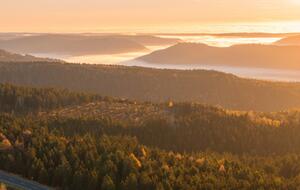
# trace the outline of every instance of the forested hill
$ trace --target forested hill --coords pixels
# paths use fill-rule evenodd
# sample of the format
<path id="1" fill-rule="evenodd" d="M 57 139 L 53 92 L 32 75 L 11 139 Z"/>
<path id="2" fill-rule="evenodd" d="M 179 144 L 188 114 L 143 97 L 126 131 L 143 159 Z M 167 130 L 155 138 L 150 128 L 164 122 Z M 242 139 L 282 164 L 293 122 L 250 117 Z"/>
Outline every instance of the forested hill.
<path id="1" fill-rule="evenodd" d="M 35 122 L 27 118 L 23 119 L 0 114 L 0 140 L 7 143 L 1 144 L 0 169 L 15 173 L 53 187 L 57 189 L 88 190 L 98 189 L 103 190 L 158 190 L 223 189 L 287 189 L 296 190 L 299 186 L 299 166 L 300 156 L 293 154 L 281 156 L 260 157 L 256 156 L 240 156 L 228 154 L 221 154 L 210 152 L 200 152 L 192 154 L 183 154 L 146 147 L 139 143 L 136 138 L 104 135 L 83 125 L 74 129 L 75 134 L 67 135 L 63 130 L 80 123 L 71 121 L 65 124 L 53 123 L 62 129 L 53 128 L 46 123 Z M 79 132 L 85 129 L 90 132 Z"/>
<path id="2" fill-rule="evenodd" d="M 58 129 L 63 125 L 67 135 L 70 131 L 73 135 L 80 128 L 80 132 L 92 130 L 112 135 L 119 135 L 124 134 L 137 137 L 144 144 L 175 151 L 184 152 L 191 152 L 204 151 L 208 149 L 221 152 L 267 154 L 278 153 L 286 153 L 295 152 L 300 153 L 299 111 L 263 113 L 233 111 L 206 105 L 190 102 L 181 103 L 171 101 L 157 104 L 148 102 L 139 102 L 119 99 L 115 99 L 107 97 L 103 98 L 97 95 L 82 93 L 77 93 L 64 90 L 31 88 L 19 87 L 6 84 L 7 85 L 0 85 L 0 113 L 19 113 L 18 116 L 24 116 L 28 115 L 35 120 L 44 120 L 51 123 L 51 126 Z"/>
<path id="3" fill-rule="evenodd" d="M 46 88 L 33 88 L 17 86 L 12 85 L 8 84 L 0 84 L 0 112 L 21 114 L 32 113 L 37 113 L 41 111 L 46 112 L 51 110 L 73 105 L 79 105 L 90 102 L 102 100 L 103 99 L 101 96 L 92 94 L 71 92 L 67 90 L 63 89 L 59 90 L 60 89 Z"/>
<path id="4" fill-rule="evenodd" d="M 46 62 L 34 63 L 20 63 L 2 62 L 0 65 L 0 82 L 37 87 L 50 87 L 65 88 L 77 91 L 98 93 L 103 96 L 109 96 L 134 100 L 161 102 L 169 100 L 178 101 L 191 101 L 213 105 L 220 105 L 226 108 L 241 110 L 274 111 L 300 107 L 300 84 L 296 83 L 290 83 L 270 82 L 246 79 L 239 78 L 233 75 L 214 71 L 196 70 L 184 71 L 180 70 L 152 69 L 148 68 L 117 66 L 85 65 L 61 63 L 50 63 Z"/>
<path id="5" fill-rule="evenodd" d="M 292 153 L 300 153 L 300 135 L 299 120 L 300 112 L 296 111 L 267 113 L 243 112 L 233 111 L 220 108 L 193 103 L 186 103 L 168 102 L 160 104 L 147 103 L 104 99 L 106 100 L 98 101 L 78 106 L 70 106 L 52 111 L 48 113 L 40 113 L 39 118 L 45 118 L 52 123 L 51 126 L 57 129 L 64 125 L 65 134 L 73 134 L 77 131 L 86 132 L 93 130 L 95 134 L 99 132 L 112 135 L 127 135 L 136 137 L 142 143 L 149 146 L 160 148 L 171 151 L 184 152 L 196 152 L 210 150 L 221 153 L 224 152 L 229 152 L 237 154 L 243 154 L 266 155 Z M 68 127 L 68 123 L 73 125 Z"/>
<path id="6" fill-rule="evenodd" d="M 0 169 L 20 175 L 58 189 L 117 190 L 168 190 L 213 189 L 282 189 L 297 190 L 300 183 L 300 170 L 299 166 L 300 156 L 300 141 L 299 112 L 261 113 L 231 111 L 220 108 L 198 104 L 192 102 L 180 103 L 171 101 L 158 104 L 106 98 L 101 98 L 85 104 L 81 101 L 74 101 L 79 104 L 61 106 L 47 113 L 31 114 L 32 109 L 24 110 L 25 115 L 17 115 L 0 111 Z M 44 101 L 54 105 L 56 101 L 48 101 L 55 99 L 68 102 L 72 96 L 90 96 L 86 94 L 80 94 L 53 89 L 38 89 L 3 85 L 5 95 L 2 99 L 35 97 L 31 100 L 42 109 L 45 105 L 43 101 L 38 101 L 40 97 L 44 97 Z M 8 105 L 5 101 L 0 101 L 0 107 Z M 13 101 L 11 111 L 20 109 L 14 106 Z M 135 122 L 126 122 L 130 120 Z"/>

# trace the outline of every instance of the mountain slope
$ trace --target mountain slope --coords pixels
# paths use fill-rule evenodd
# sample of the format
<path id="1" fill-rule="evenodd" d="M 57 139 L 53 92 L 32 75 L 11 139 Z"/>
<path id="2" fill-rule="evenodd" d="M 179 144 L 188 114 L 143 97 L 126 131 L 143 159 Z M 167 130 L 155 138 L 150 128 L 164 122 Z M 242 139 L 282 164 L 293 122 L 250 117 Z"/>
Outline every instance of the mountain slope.
<path id="1" fill-rule="evenodd" d="M 106 54 L 123 53 L 147 50 L 145 46 L 152 45 L 158 45 L 175 44 L 180 41 L 177 39 L 173 39 L 161 38 L 152 36 L 126 35 L 96 35 L 54 34 L 45 34 L 43 35 L 37 35 L 27 36 L 5 40 L 0 40 L 0 48 L 15 52 L 22 53 L 33 53 L 56 54 L 77 55 L 100 54 Z"/>
<path id="2" fill-rule="evenodd" d="M 169 45 L 174 45 L 182 41 L 182 40 L 175 38 L 166 38 L 149 35 L 110 35 L 108 36 L 122 39 L 128 39 L 136 42 L 145 46 L 152 46 Z"/>
<path id="3" fill-rule="evenodd" d="M 153 69 L 134 67 L 72 64 L 50 63 L 43 62 L 41 63 L 0 63 L 0 82 L 39 87 L 52 87 L 65 88 L 78 91 L 99 93 L 104 96 L 110 96 L 135 100 L 150 101 L 160 102 L 169 100 L 180 101 L 193 101 L 213 105 L 220 105 L 226 108 L 244 110 L 273 111 L 300 107 L 300 84 L 296 83 L 290 83 L 270 82 L 246 79 L 243 79 L 230 74 L 212 71 L 198 70 L 189 71 L 175 70 Z"/>
<path id="4" fill-rule="evenodd" d="M 87 126 L 79 125 L 80 121 L 71 121 L 64 124 L 57 122 L 55 128 L 51 127 L 54 123 L 48 122 L 30 121 L 30 118 L 18 118 L 0 114 L 0 135 L 12 144 L 11 148 L 0 156 L 1 163 L 0 168 L 6 171 L 12 172 L 50 186 L 56 189 L 90 190 L 101 189 L 106 190 L 110 189 L 131 190 L 143 189 L 147 190 L 160 189 L 255 189 L 297 189 L 299 171 L 298 166 L 300 155 L 292 154 L 281 156 L 268 156 L 264 157 L 252 156 L 236 156 L 228 154 L 220 154 L 209 152 L 201 152 L 190 154 L 167 151 L 147 147 L 137 141 L 136 138 L 106 135 Z M 70 128 L 74 134 L 63 131 Z M 294 172 L 289 173 L 290 169 Z"/>
<path id="5" fill-rule="evenodd" d="M 99 54 L 105 54 L 122 53 L 134 51 L 142 51 L 147 49 L 144 46 L 135 42 L 131 40 L 126 39 L 122 39 L 111 37 L 100 37 L 102 38 L 94 37 L 80 37 L 69 35 L 59 35 L 50 34 L 46 35 L 31 36 L 24 37 L 7 40 L 0 41 L 0 47 L 7 50 L 15 52 L 24 53 L 51 53 L 73 55 Z"/>
<path id="6" fill-rule="evenodd" d="M 20 114 L 29 113 L 27 112 L 36 113 L 42 111 L 48 111 L 57 108 L 63 107 L 69 105 L 80 105 L 80 104 L 94 101 L 103 99 L 98 95 L 82 93 L 73 93 L 65 89 L 61 90 L 50 88 L 41 88 L 43 89 L 16 86 L 8 84 L 0 84 L 0 112 Z"/>
<path id="7" fill-rule="evenodd" d="M 41 58 L 29 55 L 22 55 L 8 52 L 0 49 L 0 62 L 39 62 L 43 61 L 46 62 L 61 61 L 59 60 L 52 59 L 46 58 Z"/>
<path id="8" fill-rule="evenodd" d="M 222 48 L 209 46 L 204 44 L 188 43 L 181 43 L 166 49 L 157 51 L 147 55 L 137 58 L 137 60 L 155 64 L 191 64 L 214 65 L 242 67 L 268 68 L 275 69 L 300 69 L 300 58 L 299 54 L 300 50 L 300 47 L 294 46 L 287 46 L 265 45 L 254 44 L 244 45 L 236 45 L 229 47 Z"/>
<path id="9" fill-rule="evenodd" d="M 300 35 L 295 35 L 297 36 L 292 36 L 284 38 L 274 43 L 274 44 L 279 45 L 287 45 L 292 46 L 290 45 L 295 46 L 300 46 Z"/>
<path id="10" fill-rule="evenodd" d="M 105 98 L 83 105 L 78 104 L 60 108 L 49 113 L 42 113 L 38 115 L 28 110 L 27 114 L 18 116 L 13 113 L 0 113 L 0 169 L 15 173 L 28 179 L 37 181 L 57 189 L 85 189 L 89 190 L 100 189 L 118 189 L 122 190 L 153 189 L 283 189 L 296 190 L 299 186 L 300 137 L 299 118 L 299 112 L 285 113 L 260 113 L 232 111 L 191 102 L 187 103 L 170 102 L 161 104 L 134 102 L 125 100 Z M 56 93 L 56 98 L 61 100 L 68 99 L 77 93 L 52 89 L 39 89 L 13 86 L 7 85 L 5 92 L 7 98 L 27 98 L 30 94 L 39 100 L 40 94 L 45 94 L 45 101 L 56 99 L 51 95 Z M 127 120 L 133 119 L 139 113 L 141 121 L 134 124 L 127 124 Z M 44 101 L 36 101 L 36 107 L 44 107 Z M 0 102 L 0 108 L 8 102 Z M 18 108 L 9 104 L 14 110 Z M 126 116 L 121 119 L 120 114 Z M 82 98 L 82 93 L 77 95 Z M 96 115 L 92 114 L 98 111 Z"/>

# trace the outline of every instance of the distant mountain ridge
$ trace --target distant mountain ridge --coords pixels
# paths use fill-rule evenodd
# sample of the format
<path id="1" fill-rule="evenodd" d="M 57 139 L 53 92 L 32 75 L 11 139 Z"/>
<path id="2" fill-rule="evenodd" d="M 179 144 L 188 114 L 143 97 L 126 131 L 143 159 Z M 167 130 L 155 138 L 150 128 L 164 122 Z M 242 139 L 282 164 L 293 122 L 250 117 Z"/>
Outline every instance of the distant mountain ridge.
<path id="1" fill-rule="evenodd" d="M 300 33 L 274 33 L 256 32 L 236 32 L 232 33 L 228 32 L 230 33 L 157 33 L 151 34 L 150 32 L 150 35 L 154 35 L 169 36 L 205 36 L 224 37 L 237 37 L 246 38 L 250 38 L 271 37 L 287 37 L 291 36 L 300 35 Z"/>
<path id="2" fill-rule="evenodd" d="M 2 50 L 0 48 L 0 62 L 38 62 L 42 61 L 47 62 L 54 62 L 54 61 L 58 62 L 62 62 L 62 61 L 54 59 L 45 58 L 41 58 L 29 55 L 22 55 L 14 53 L 6 52 L 8 51 Z"/>
<path id="3" fill-rule="evenodd" d="M 267 68 L 276 69 L 300 69 L 300 58 L 299 54 L 300 50 L 300 46 L 288 46 L 266 45 L 254 44 L 236 45 L 229 47 L 222 48 L 218 47 L 209 46 L 204 44 L 192 43 L 180 43 L 178 44 L 166 49 L 156 51 L 147 55 L 135 59 L 139 61 L 144 61 L 148 63 L 159 64 L 196 64 L 211 65 L 215 66 L 218 65 L 225 66 L 244 67 Z"/>
<path id="4" fill-rule="evenodd" d="M 111 54 L 133 52 L 139 51 L 143 51 L 147 50 L 146 46 L 155 45 L 177 44 L 180 40 L 176 39 L 161 38 L 152 36 L 124 35 L 98 35 L 54 34 L 43 34 L 41 35 L 36 35 L 26 36 L 10 39 L 4 40 L 0 40 L 0 48 L 14 52 L 21 53 L 49 53 L 71 55 L 77 55 L 100 54 Z"/>
<path id="5" fill-rule="evenodd" d="M 294 35 L 296 36 L 292 36 L 284 38 L 274 43 L 276 45 L 283 45 L 287 46 L 285 45 L 294 46 L 300 46 L 300 35 Z"/>

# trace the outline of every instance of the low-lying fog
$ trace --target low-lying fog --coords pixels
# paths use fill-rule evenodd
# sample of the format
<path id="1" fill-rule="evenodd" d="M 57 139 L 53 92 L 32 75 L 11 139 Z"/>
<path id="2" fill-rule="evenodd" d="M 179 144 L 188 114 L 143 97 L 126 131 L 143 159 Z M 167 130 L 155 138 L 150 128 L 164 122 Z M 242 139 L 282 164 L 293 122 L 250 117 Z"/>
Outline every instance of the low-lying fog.
<path id="1" fill-rule="evenodd" d="M 36 56 L 53 58 L 62 59 L 69 62 L 80 63 L 103 64 L 119 64 L 117 63 L 128 61 L 133 59 L 150 53 L 157 50 L 163 49 L 169 47 L 167 44 L 163 46 L 145 46 L 149 50 L 143 51 L 131 52 L 127 53 L 113 54 L 88 55 L 78 56 L 60 55 L 52 54 L 32 54 Z M 203 43 L 207 44 L 211 46 L 224 47 L 228 47 L 232 45 L 239 44 L 249 44 L 253 43 L 262 44 L 270 44 L 277 41 L 282 38 L 267 37 L 257 38 L 258 37 L 253 38 L 239 37 L 225 37 L 203 36 L 190 36 L 181 35 L 183 36 L 175 35 L 177 36 L 167 35 L 163 35 L 158 37 L 169 38 L 178 38 L 184 41 L 184 42 Z"/>
<path id="2" fill-rule="evenodd" d="M 170 46 L 165 45 L 163 46 L 147 46 L 148 50 L 144 51 L 133 52 L 116 54 L 110 54 L 75 56 L 62 55 L 46 54 L 33 54 L 37 56 L 55 58 L 64 60 L 68 62 L 79 63 L 103 64 L 107 64 L 111 65 L 115 64 L 131 66 L 139 66 L 155 68 L 174 69 L 202 69 L 215 70 L 234 74 L 241 77 L 261 79 L 265 80 L 288 81 L 294 81 L 300 82 L 300 71 L 290 70 L 263 69 L 259 68 L 236 67 L 220 66 L 194 65 L 188 65 L 156 64 L 150 64 L 145 62 L 137 61 L 133 61 L 135 58 L 151 53 L 151 52 L 169 47 Z M 249 44 L 253 43 L 258 44 L 269 44 L 273 43 L 277 41 L 282 38 L 276 37 L 225 37 L 203 36 L 184 36 L 186 35 L 178 36 L 166 35 L 162 35 L 158 37 L 169 38 L 178 38 L 186 42 L 203 43 L 207 44 L 211 46 L 224 47 L 228 47 L 232 45 L 239 44 Z"/>
<path id="3" fill-rule="evenodd" d="M 122 65 L 133 66 L 139 66 L 152 68 L 165 69 L 171 69 L 190 70 L 197 69 L 212 70 L 219 71 L 227 73 L 229 73 L 245 78 L 257 79 L 273 81 L 297 82 L 300 82 L 300 70 L 290 70 L 268 69 L 258 68 L 240 67 L 220 66 L 200 65 L 192 64 L 194 65 L 165 64 L 150 64 L 146 62 L 140 61 L 130 61 L 121 63 Z"/>

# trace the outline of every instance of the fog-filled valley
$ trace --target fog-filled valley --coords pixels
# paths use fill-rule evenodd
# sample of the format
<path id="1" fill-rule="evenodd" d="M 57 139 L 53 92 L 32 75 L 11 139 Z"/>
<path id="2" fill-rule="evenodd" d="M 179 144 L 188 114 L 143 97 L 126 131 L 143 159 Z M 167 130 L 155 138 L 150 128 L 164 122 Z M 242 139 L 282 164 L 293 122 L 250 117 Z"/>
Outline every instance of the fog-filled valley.
<path id="1" fill-rule="evenodd" d="M 167 69 L 174 69 L 187 70 L 196 69 L 215 70 L 227 73 L 231 73 L 241 77 L 267 80 L 300 82 L 298 62 L 298 34 L 290 34 L 250 33 L 207 34 L 135 34 L 133 35 L 117 34 L 25 34 L 19 33 L 14 35 L 2 34 L 0 39 L 0 49 L 13 53 L 18 53 L 24 55 L 29 54 L 38 57 L 46 57 L 50 59 L 58 59 L 69 62 L 76 63 L 84 63 L 114 65 L 136 66 Z"/>
<path id="2" fill-rule="evenodd" d="M 224 189 L 298 189 L 300 172 L 299 166 L 300 156 L 300 92 L 299 53 L 300 47 L 298 34 L 238 33 L 216 34 L 62 34 L 7 33 L 0 35 L 0 71 L 0 188 L 45 189 L 157 190 Z"/>

